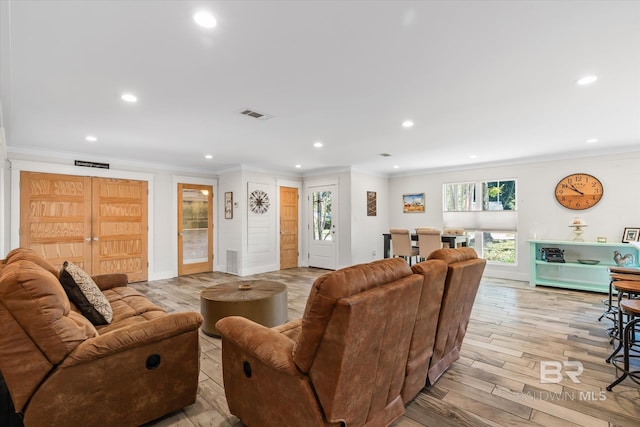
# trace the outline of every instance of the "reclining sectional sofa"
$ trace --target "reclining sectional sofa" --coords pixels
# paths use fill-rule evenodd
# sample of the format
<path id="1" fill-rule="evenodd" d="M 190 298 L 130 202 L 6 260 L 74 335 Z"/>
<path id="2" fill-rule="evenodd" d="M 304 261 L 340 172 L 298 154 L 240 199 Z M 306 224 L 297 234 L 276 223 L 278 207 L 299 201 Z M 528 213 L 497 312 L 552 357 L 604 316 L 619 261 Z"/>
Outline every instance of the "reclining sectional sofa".
<path id="1" fill-rule="evenodd" d="M 199 340 L 198 329 L 202 322 L 201 314 L 193 312 L 168 313 L 152 303 L 142 294 L 127 286 L 127 276 L 123 274 L 102 275 L 93 278 L 113 309 L 113 320 L 108 324 L 95 326 L 71 304 L 59 280 L 59 273 L 52 265 L 29 249 L 15 249 L 0 264 L 0 370 L 17 412 L 26 426 L 137 426 L 194 403 L 196 399 L 199 370 Z"/>
<path id="2" fill-rule="evenodd" d="M 221 333 L 224 388 L 230 411 L 250 427 L 387 426 L 404 413 L 406 405 L 426 386 L 432 385 L 459 356 L 459 350 L 467 328 L 472 307 L 486 262 L 470 248 L 436 250 L 426 261 L 410 267 L 401 258 L 387 259 L 354 266 L 325 274 L 314 282 L 302 318 L 271 329 L 241 317 L 226 317 L 217 322 L 215 327 Z"/>

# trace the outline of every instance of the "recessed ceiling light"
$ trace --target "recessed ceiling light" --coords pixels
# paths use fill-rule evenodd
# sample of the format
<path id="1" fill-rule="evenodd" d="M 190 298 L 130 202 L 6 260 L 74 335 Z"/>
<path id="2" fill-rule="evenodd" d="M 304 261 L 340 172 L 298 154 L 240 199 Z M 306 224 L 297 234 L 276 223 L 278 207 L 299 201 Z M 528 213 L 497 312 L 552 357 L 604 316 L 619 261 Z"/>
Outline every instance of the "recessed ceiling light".
<path id="1" fill-rule="evenodd" d="M 414 126 L 414 125 L 413 121 L 409 120 L 407 120 L 403 122 L 402 125 L 404 128 L 410 128 Z"/>
<path id="2" fill-rule="evenodd" d="M 598 141 L 598 139 L 593 138 L 591 139 L 586 140 L 586 143 L 592 144 L 590 143 L 597 143 Z"/>
<path id="3" fill-rule="evenodd" d="M 597 81 L 598 79 L 598 77 L 594 75 L 588 75 L 579 79 L 576 83 L 579 85 L 588 85 L 593 83 Z"/>
<path id="4" fill-rule="evenodd" d="M 214 28 L 217 24 L 215 17 L 210 13 L 206 11 L 200 11 L 195 13 L 193 17 L 194 21 L 201 27 L 209 29 Z"/>
<path id="5" fill-rule="evenodd" d="M 394 169 L 398 169 L 399 167 L 399 165 L 394 165 L 393 167 Z"/>
<path id="6" fill-rule="evenodd" d="M 89 135 L 85 137 L 85 140 L 89 142 L 95 142 L 97 141 L 97 137 L 96 137 L 92 135 Z"/>
<path id="7" fill-rule="evenodd" d="M 323 143 L 319 141 L 317 143 L 316 141 L 313 145 L 315 146 L 313 147 L 319 148 L 323 147 Z"/>
<path id="8" fill-rule="evenodd" d="M 473 159 L 477 158 L 477 155 L 473 154 L 471 155 L 469 155 L 470 160 L 471 159 Z"/>
<path id="9" fill-rule="evenodd" d="M 130 93 L 125 93 L 121 95 L 121 99 L 129 103 L 136 103 L 138 100 L 136 96 Z"/>
<path id="10" fill-rule="evenodd" d="M 297 164 L 296 163 L 295 168 L 300 168 L 303 166 L 299 164 Z"/>
<path id="11" fill-rule="evenodd" d="M 206 157 L 204 158 L 208 159 L 212 159 L 213 157 L 212 155 L 208 154 L 204 156 Z"/>

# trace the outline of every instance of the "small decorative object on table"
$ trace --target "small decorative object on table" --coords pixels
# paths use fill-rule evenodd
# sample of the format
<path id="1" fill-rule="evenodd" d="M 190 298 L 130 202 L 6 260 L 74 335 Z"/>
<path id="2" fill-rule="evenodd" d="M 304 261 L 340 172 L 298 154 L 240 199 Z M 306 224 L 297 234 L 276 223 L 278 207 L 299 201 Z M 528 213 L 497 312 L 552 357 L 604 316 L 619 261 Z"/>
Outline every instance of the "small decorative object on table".
<path id="1" fill-rule="evenodd" d="M 584 231 L 582 228 L 587 226 L 587 224 L 585 220 L 580 218 L 574 218 L 570 220 L 570 222 L 569 227 L 573 227 L 575 236 L 572 241 L 583 241 L 582 236 L 582 235 Z"/>
<path id="2" fill-rule="evenodd" d="M 559 248 L 550 247 L 542 247 L 541 250 L 541 256 L 542 260 L 549 262 L 561 263 L 565 263 L 564 254 L 564 250 Z"/>
<path id="3" fill-rule="evenodd" d="M 585 259 L 578 259 L 577 261 L 582 264 L 589 265 L 595 265 L 601 262 L 599 260 Z"/>
<path id="4" fill-rule="evenodd" d="M 617 265 L 622 267 L 627 266 L 633 265 L 634 263 L 634 258 L 633 254 L 630 253 L 623 256 L 619 251 L 614 251 L 614 256 L 613 258 Z"/>

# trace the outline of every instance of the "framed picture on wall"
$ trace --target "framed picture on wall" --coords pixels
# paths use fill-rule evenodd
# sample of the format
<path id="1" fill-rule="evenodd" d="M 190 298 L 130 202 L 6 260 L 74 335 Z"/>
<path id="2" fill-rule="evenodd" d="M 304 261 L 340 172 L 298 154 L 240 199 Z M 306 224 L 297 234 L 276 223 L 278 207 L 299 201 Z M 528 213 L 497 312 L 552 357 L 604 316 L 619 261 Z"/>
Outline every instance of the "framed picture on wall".
<path id="1" fill-rule="evenodd" d="M 622 242 L 625 243 L 634 242 L 638 242 L 640 239 L 640 228 L 637 228 L 625 227 L 623 234 Z"/>
<path id="2" fill-rule="evenodd" d="M 224 213 L 225 211 L 225 219 L 232 219 L 233 217 L 233 193 L 231 192 L 225 192 L 224 197 L 225 205 Z"/>
<path id="3" fill-rule="evenodd" d="M 425 212 L 424 197 L 424 193 L 415 193 L 413 194 L 403 194 L 403 213 L 416 213 Z"/>
<path id="4" fill-rule="evenodd" d="M 377 214 L 377 197 L 376 192 L 371 191 L 367 191 L 367 216 L 376 216 Z"/>

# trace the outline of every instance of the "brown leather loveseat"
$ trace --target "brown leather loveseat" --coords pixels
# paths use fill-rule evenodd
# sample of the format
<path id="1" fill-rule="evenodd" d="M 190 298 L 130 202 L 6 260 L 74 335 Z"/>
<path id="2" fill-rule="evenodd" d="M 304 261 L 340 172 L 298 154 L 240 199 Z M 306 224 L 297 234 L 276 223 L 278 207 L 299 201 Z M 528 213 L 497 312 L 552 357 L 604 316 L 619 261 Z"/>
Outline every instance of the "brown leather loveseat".
<path id="1" fill-rule="evenodd" d="M 223 380 L 230 412 L 239 417 L 248 427 L 293 426 L 387 426 L 404 413 L 404 405 L 411 400 L 426 386 L 429 370 L 445 366 L 439 360 L 453 361 L 449 342 L 440 350 L 440 342 L 447 334 L 446 328 L 455 328 L 454 337 L 460 337 L 460 328 L 466 329 L 470 307 L 465 320 L 458 311 L 441 313 L 443 297 L 452 298 L 468 280 L 470 290 L 461 293 L 467 299 L 460 306 L 472 305 L 485 261 L 478 259 L 473 250 L 445 249 L 434 252 L 433 259 L 417 264 L 413 270 L 400 258 L 386 259 L 358 265 L 328 273 L 318 278 L 312 287 L 302 319 L 271 329 L 240 317 L 227 317 L 217 322 L 216 327 L 222 337 Z M 458 275 L 457 263 L 467 262 L 483 266 Z M 454 340 L 453 347 L 458 348 L 460 343 Z M 454 319 L 442 318 L 452 315 Z"/>
<path id="2" fill-rule="evenodd" d="M 186 312 L 168 314 L 137 291 L 127 286 L 127 275 L 113 274 L 93 277 L 96 283 L 108 300 L 113 310 L 113 319 L 110 324 L 95 326 L 72 306 L 53 266 L 29 249 L 17 249 L 10 252 L 0 267 L 0 368 L 17 412 L 22 415 L 25 426 L 133 426 L 140 425 L 195 402 L 199 375 L 199 327 L 203 319 L 198 313 Z"/>

